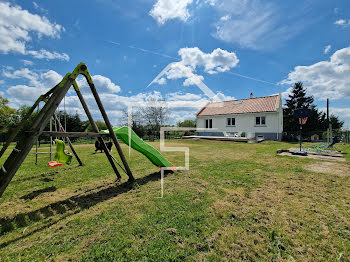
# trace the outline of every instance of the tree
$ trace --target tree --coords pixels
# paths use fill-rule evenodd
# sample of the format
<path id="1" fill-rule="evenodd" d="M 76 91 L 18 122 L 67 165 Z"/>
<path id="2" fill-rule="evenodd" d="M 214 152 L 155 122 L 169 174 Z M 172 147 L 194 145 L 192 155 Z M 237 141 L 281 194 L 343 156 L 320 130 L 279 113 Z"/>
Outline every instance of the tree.
<path id="1" fill-rule="evenodd" d="M 105 122 L 101 121 L 95 121 L 95 123 L 100 131 L 102 130 L 106 130 L 107 128 L 107 124 L 106 126 Z M 87 125 L 86 130 L 86 132 L 94 132 L 93 128 L 92 127 L 90 122 L 88 121 L 86 121 L 84 122 L 88 124 L 84 124 Z"/>
<path id="2" fill-rule="evenodd" d="M 60 121 L 61 125 L 65 128 L 67 132 L 82 132 L 86 129 L 88 124 L 84 121 L 81 120 L 79 115 L 78 113 L 72 114 L 70 114 L 64 111 L 60 111 L 56 114 Z M 58 125 L 57 128 L 58 130 Z"/>
<path id="3" fill-rule="evenodd" d="M 132 110 L 131 113 L 131 128 L 138 136 L 142 138 L 147 132 L 145 125 L 145 122 L 142 117 L 141 109 L 137 109 L 139 110 Z M 129 114 L 127 109 L 125 108 L 126 109 L 122 110 L 123 118 L 123 123 L 125 126 L 129 126 Z"/>
<path id="4" fill-rule="evenodd" d="M 182 121 L 178 121 L 177 124 L 178 127 L 186 127 L 195 128 L 196 126 L 196 120 L 186 120 Z M 185 131 L 182 133 L 176 132 L 175 134 L 178 136 L 186 135 L 184 136 L 193 135 L 195 133 L 193 129 L 192 131 Z"/>
<path id="5" fill-rule="evenodd" d="M 7 132 L 9 128 L 13 126 L 15 124 L 12 122 L 16 121 L 16 118 L 13 117 L 13 113 L 14 114 L 16 110 L 8 106 L 8 99 L 2 97 L 2 95 L 0 95 L 0 132 L 2 133 Z"/>
<path id="6" fill-rule="evenodd" d="M 332 129 L 336 131 L 338 131 L 343 127 L 344 123 L 344 121 L 340 121 L 338 117 L 332 114 L 331 113 L 329 120 L 332 126 Z"/>
<path id="7" fill-rule="evenodd" d="M 17 109 L 12 115 L 12 119 L 10 128 L 12 129 L 17 127 L 31 108 L 30 106 L 23 105 Z M 25 134 L 24 132 L 27 130 L 29 130 L 34 120 L 38 113 L 38 112 L 36 109 L 31 115 L 25 122 L 23 127 L 19 132 L 17 136 L 18 140 L 19 139 L 26 135 Z M 8 131 L 11 132 L 11 130 Z"/>
<path id="8" fill-rule="evenodd" d="M 326 116 L 324 112 L 318 110 L 314 104 L 313 105 L 314 100 L 312 96 L 307 96 L 306 91 L 301 82 L 296 82 L 292 88 L 291 93 L 286 101 L 285 108 L 283 109 L 284 131 L 292 134 L 296 134 L 299 129 L 299 125 L 298 120 L 293 118 L 293 111 L 298 108 L 307 108 L 311 109 L 311 114 L 306 123 L 303 127 L 303 132 L 305 136 L 310 136 L 314 134 L 322 135 L 328 127 Z M 334 115 L 330 117 L 330 122 L 334 124 L 334 129 L 340 129 L 344 123 Z"/>
<path id="9" fill-rule="evenodd" d="M 192 128 L 196 127 L 196 121 L 194 120 L 183 120 L 185 121 L 180 122 L 182 121 L 177 122 L 177 126 L 180 127 L 194 127 Z"/>
<path id="10" fill-rule="evenodd" d="M 291 93 L 286 101 L 285 107 L 283 111 L 283 122 L 284 130 L 288 132 L 289 131 L 297 131 L 298 127 L 297 122 L 298 121 L 294 119 L 293 115 L 293 111 L 298 108 L 311 108 L 312 105 L 314 100 L 312 96 L 306 96 L 306 91 L 303 87 L 303 86 L 302 82 L 296 82 L 292 88 L 292 89 Z M 314 110 L 313 112 L 313 117 L 316 112 Z"/>
<path id="11" fill-rule="evenodd" d="M 160 127 L 165 125 L 167 123 L 169 116 L 169 111 L 167 105 L 164 101 L 159 101 L 154 98 L 150 97 L 146 102 L 146 106 L 142 108 L 141 112 L 141 116 L 147 127 L 147 134 L 150 136 L 157 136 L 158 138 L 160 131 Z"/>

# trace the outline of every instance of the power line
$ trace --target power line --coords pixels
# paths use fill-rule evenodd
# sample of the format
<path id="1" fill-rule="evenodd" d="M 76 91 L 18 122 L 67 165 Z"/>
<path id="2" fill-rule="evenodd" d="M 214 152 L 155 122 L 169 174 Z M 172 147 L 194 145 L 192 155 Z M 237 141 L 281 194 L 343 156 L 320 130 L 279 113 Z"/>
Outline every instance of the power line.
<path id="1" fill-rule="evenodd" d="M 174 59 L 178 61 L 181 59 L 165 54 L 142 48 L 137 47 L 132 45 L 129 45 L 128 48 L 132 49 L 136 49 L 143 52 L 153 54 L 167 58 Z M 259 82 L 272 85 L 279 87 L 281 87 L 281 86 L 275 83 L 267 81 L 252 77 L 236 73 L 228 71 L 226 73 L 230 74 L 243 78 Z M 107 41 L 106 39 L 106 42 L 116 45 L 121 46 L 121 44 L 117 42 L 111 41 Z"/>

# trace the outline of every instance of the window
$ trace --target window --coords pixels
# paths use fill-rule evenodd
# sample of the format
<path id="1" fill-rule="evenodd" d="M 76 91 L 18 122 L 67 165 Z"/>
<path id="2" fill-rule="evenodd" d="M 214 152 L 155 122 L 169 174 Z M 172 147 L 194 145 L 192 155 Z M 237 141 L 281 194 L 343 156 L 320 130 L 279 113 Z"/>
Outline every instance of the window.
<path id="1" fill-rule="evenodd" d="M 235 118 L 227 118 L 227 126 L 235 126 Z"/>
<path id="2" fill-rule="evenodd" d="M 256 117 L 256 125 L 258 126 L 262 126 L 266 125 L 266 117 L 264 116 L 258 116 L 260 117 Z"/>
<path id="3" fill-rule="evenodd" d="M 212 128 L 212 119 L 206 119 L 206 128 Z"/>

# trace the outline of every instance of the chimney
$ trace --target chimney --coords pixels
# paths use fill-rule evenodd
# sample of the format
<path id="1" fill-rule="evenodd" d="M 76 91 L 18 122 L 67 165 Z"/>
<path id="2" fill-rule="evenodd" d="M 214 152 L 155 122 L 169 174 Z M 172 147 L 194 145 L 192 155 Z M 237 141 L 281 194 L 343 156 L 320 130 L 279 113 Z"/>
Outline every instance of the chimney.
<path id="1" fill-rule="evenodd" d="M 254 98 L 252 91 L 250 94 L 250 98 Z"/>

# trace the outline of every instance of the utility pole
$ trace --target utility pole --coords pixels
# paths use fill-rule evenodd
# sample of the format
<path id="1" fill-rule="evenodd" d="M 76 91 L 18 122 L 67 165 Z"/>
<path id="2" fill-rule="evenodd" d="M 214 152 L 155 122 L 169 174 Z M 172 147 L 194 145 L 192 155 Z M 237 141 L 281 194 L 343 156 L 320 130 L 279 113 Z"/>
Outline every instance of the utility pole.
<path id="1" fill-rule="evenodd" d="M 330 121 L 329 120 L 329 98 L 327 98 L 327 104 L 326 106 L 327 110 L 326 108 L 327 112 L 327 144 L 330 144 L 330 140 L 329 125 Z"/>
<path id="2" fill-rule="evenodd" d="M 330 121 L 329 108 L 329 98 L 327 98 L 327 123 L 328 127 L 327 132 L 327 143 L 329 144 L 333 142 L 332 125 Z"/>

